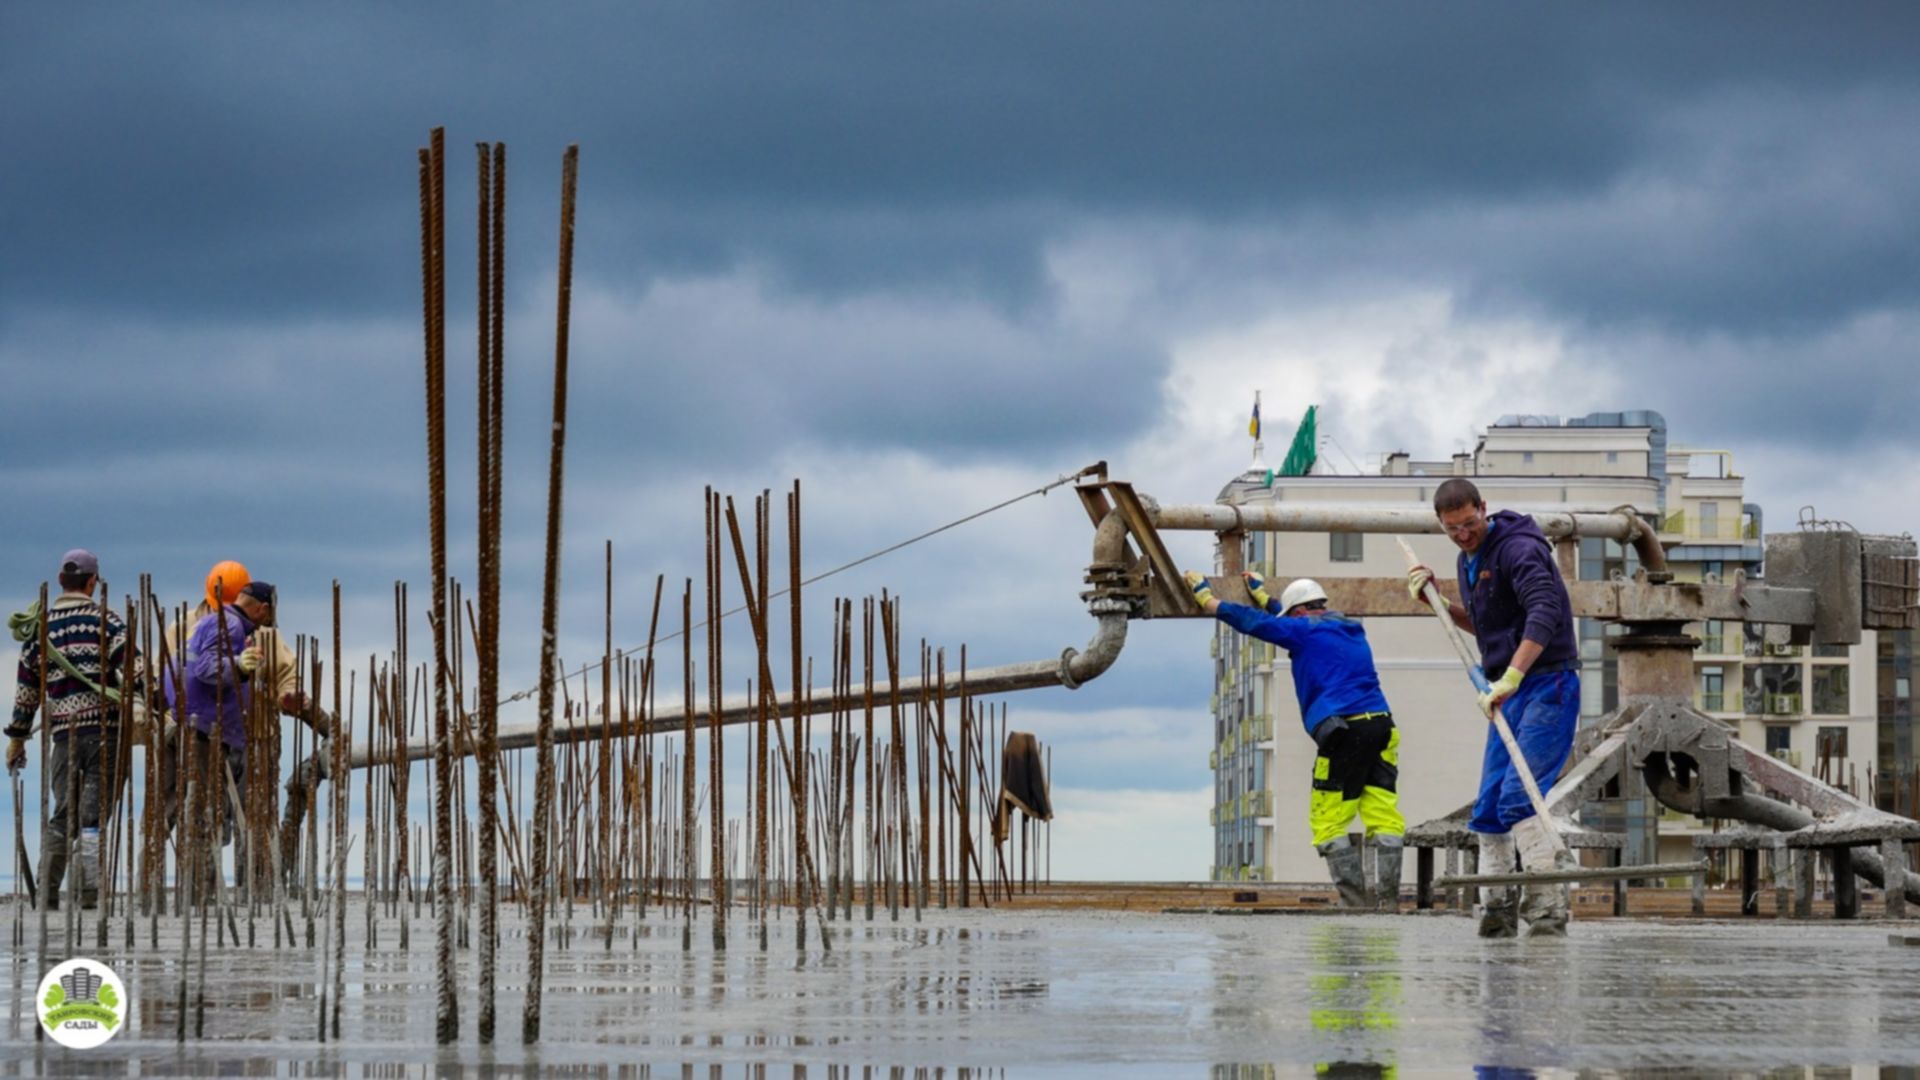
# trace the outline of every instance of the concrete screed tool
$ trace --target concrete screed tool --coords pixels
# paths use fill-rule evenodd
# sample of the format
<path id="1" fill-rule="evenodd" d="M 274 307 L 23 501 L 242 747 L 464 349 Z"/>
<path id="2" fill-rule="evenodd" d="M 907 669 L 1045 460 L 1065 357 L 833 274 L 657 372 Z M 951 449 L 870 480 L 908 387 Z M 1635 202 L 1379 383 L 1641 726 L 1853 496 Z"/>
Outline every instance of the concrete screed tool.
<path id="1" fill-rule="evenodd" d="M 1439 887 L 1572 882 L 1695 874 L 1705 868 L 1704 861 L 1695 862 L 1598 868 L 1574 867 L 1565 870 L 1512 872 L 1480 875 L 1444 877 L 1434 883 Z M 1462 631 L 1447 614 L 1446 603 L 1430 577 L 1421 594 L 1443 628 L 1478 693 L 1487 693 L 1490 684 L 1469 648 Z M 1494 706 L 1490 719 L 1504 744 L 1537 816 L 1550 824 L 1555 821 L 1499 705 Z M 1572 861 L 1557 825 L 1551 831 L 1557 863 Z M 1410 570 L 1421 563 L 1404 538 L 1397 538 Z"/>

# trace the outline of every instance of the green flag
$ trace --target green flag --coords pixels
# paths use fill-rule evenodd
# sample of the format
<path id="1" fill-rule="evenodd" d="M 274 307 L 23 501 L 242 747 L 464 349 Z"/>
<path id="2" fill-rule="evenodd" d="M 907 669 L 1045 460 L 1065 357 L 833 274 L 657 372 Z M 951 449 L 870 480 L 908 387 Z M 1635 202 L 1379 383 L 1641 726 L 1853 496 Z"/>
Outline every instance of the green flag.
<path id="1" fill-rule="evenodd" d="M 1301 421 L 1285 458 L 1279 470 L 1279 476 L 1290 477 L 1307 475 L 1317 458 L 1317 443 L 1316 406 L 1310 406 Z"/>

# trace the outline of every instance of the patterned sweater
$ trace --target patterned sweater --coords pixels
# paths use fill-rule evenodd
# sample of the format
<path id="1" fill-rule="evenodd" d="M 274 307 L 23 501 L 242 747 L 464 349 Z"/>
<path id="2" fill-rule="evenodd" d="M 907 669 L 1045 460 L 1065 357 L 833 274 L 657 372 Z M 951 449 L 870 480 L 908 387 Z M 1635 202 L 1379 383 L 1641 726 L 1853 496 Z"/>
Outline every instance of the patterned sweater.
<path id="1" fill-rule="evenodd" d="M 44 701 L 40 681 L 40 647 L 38 634 L 24 642 L 17 672 L 17 690 L 11 719 L 4 732 L 10 738 L 25 738 L 33 734 L 35 714 L 44 708 L 53 739 L 65 739 L 71 730 L 116 725 L 119 710 L 48 657 Z M 107 676 L 101 678 L 100 607 L 86 597 L 63 595 L 52 602 L 47 617 L 47 641 L 98 686 L 118 687 L 129 641 L 123 618 L 107 611 Z"/>

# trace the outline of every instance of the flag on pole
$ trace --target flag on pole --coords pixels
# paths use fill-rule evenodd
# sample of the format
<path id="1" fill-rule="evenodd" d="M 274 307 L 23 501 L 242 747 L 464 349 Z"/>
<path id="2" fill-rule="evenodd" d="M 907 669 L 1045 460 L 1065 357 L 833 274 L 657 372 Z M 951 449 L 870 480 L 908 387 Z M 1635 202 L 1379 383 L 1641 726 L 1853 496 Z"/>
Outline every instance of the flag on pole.
<path id="1" fill-rule="evenodd" d="M 1300 424 L 1279 472 L 1280 476 L 1306 476 L 1317 459 L 1317 441 L 1316 406 L 1310 406 Z"/>
<path id="2" fill-rule="evenodd" d="M 1258 442 L 1261 438 L 1260 403 L 1258 392 L 1256 392 L 1256 399 L 1254 403 L 1249 424 L 1249 435 Z"/>

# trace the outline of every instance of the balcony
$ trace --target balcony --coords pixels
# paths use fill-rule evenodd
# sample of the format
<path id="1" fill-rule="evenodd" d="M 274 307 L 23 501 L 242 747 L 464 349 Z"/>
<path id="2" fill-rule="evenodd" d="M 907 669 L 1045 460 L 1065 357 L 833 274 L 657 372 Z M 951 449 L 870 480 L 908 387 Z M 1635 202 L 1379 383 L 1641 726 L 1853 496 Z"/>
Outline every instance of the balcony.
<path id="1" fill-rule="evenodd" d="M 1264 789 L 1247 793 L 1247 808 L 1248 816 L 1259 818 L 1271 818 L 1273 814 L 1273 791 Z"/>
<path id="2" fill-rule="evenodd" d="M 1730 710 L 1728 706 L 1728 696 L 1724 691 L 1718 692 L 1711 692 L 1701 691 L 1696 694 L 1695 703 L 1695 708 L 1702 712 L 1717 713 L 1732 711 L 1739 711 L 1736 709 Z"/>
<path id="3" fill-rule="evenodd" d="M 1744 655 L 1745 643 L 1745 635 L 1736 631 L 1732 633 L 1724 633 L 1715 634 L 1703 633 L 1699 635 L 1701 643 L 1696 652 L 1696 656 L 1739 657 Z"/>
<path id="4" fill-rule="evenodd" d="M 1690 517 L 1682 510 L 1666 514 L 1656 532 L 1663 538 L 1671 538 L 1686 542 L 1713 543 L 1736 543 L 1759 540 L 1758 529 L 1753 522 L 1714 518 Z"/>

